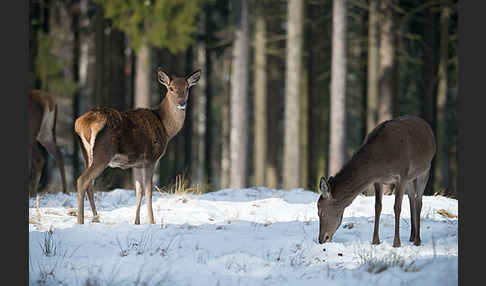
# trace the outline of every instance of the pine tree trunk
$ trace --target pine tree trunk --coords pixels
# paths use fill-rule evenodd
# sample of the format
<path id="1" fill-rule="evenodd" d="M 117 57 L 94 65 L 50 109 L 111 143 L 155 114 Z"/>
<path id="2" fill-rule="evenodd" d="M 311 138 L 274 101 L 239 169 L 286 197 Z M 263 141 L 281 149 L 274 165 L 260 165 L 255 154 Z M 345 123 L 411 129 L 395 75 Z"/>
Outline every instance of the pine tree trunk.
<path id="1" fill-rule="evenodd" d="M 293 189 L 299 187 L 301 180 L 301 147 L 300 143 L 301 139 L 300 127 L 301 123 L 300 118 L 300 97 L 302 65 L 303 31 L 303 1 L 297 0 L 289 0 L 288 4 L 287 17 L 286 62 L 285 99 L 285 107 L 284 118 L 285 122 L 284 141 L 283 174 L 283 189 Z"/>
<path id="2" fill-rule="evenodd" d="M 103 9 L 100 5 L 96 5 L 95 20 L 95 52 L 96 56 L 95 67 L 96 71 L 95 72 L 96 76 L 95 81 L 95 101 L 96 107 L 101 107 L 106 105 L 107 103 L 105 99 L 104 86 L 105 88 L 105 72 L 104 68 L 105 64 L 104 48 L 105 36 L 105 21 L 103 15 Z"/>
<path id="3" fill-rule="evenodd" d="M 304 68 L 302 70 L 300 84 L 301 88 L 300 89 L 300 123 L 301 139 L 300 143 L 301 147 L 301 152 L 300 150 L 301 158 L 300 181 L 299 183 L 302 188 L 308 189 L 309 163 L 309 117 L 308 119 L 309 109 L 308 79 L 309 74 L 306 67 L 306 63 L 307 62 L 303 61 Z"/>
<path id="4" fill-rule="evenodd" d="M 206 131 L 206 120 L 207 116 L 206 111 L 206 96 L 205 92 L 208 84 L 207 80 L 208 76 L 206 68 L 206 46 L 201 43 L 195 44 L 195 66 L 202 69 L 202 73 L 196 88 L 193 88 L 191 96 L 192 100 L 191 115 L 192 127 L 191 150 L 191 182 L 194 184 L 199 184 L 206 183 L 205 155 L 206 151 L 205 141 Z"/>
<path id="5" fill-rule="evenodd" d="M 425 21 L 423 29 L 422 29 L 424 41 L 424 47 L 422 59 L 423 61 L 423 86 L 424 94 L 420 96 L 421 104 L 421 117 L 427 121 L 431 126 L 433 130 L 436 130 L 436 116 L 437 78 L 438 75 L 437 70 L 437 29 L 438 23 L 436 13 L 430 9 L 425 11 L 424 16 Z M 425 195 L 432 195 L 434 192 L 435 172 L 432 171 L 429 176 L 429 181 L 424 192 Z M 436 157 L 434 157 L 431 166 L 431 170 L 434 170 L 436 165 Z"/>
<path id="6" fill-rule="evenodd" d="M 248 0 L 233 0 L 234 14 L 234 23 L 235 35 L 233 45 L 233 56 L 231 78 L 231 93 L 230 114 L 231 118 L 230 143 L 230 156 L 231 160 L 230 167 L 230 188 L 243 188 L 247 186 L 248 165 L 247 167 L 248 145 L 248 79 L 249 73 L 248 66 L 249 44 L 248 21 Z"/>
<path id="7" fill-rule="evenodd" d="M 151 106 L 150 90 L 149 73 L 151 71 L 150 66 L 150 48 L 145 42 L 140 48 L 136 56 L 136 65 L 134 95 L 135 93 L 134 106 L 136 109 L 141 107 L 146 108 Z"/>
<path id="8" fill-rule="evenodd" d="M 334 0 L 333 5 L 332 45 L 331 82 L 331 98 L 330 129 L 329 175 L 334 175 L 338 172 L 345 162 L 346 131 L 346 108 L 345 104 L 346 100 L 346 26 L 346 0 Z"/>
<path id="9" fill-rule="evenodd" d="M 381 0 L 380 5 L 381 16 L 380 27 L 379 58 L 380 56 L 379 65 L 379 79 L 378 86 L 379 90 L 378 124 L 382 122 L 393 118 L 394 87 L 394 83 L 393 79 L 394 75 L 394 57 L 395 49 L 393 19 L 393 15 L 390 0 Z"/>
<path id="10" fill-rule="evenodd" d="M 448 83 L 448 73 L 447 69 L 448 55 L 449 20 L 450 14 L 450 7 L 446 6 L 442 8 L 440 22 L 441 35 L 440 40 L 440 58 L 438 74 L 437 110 L 437 128 L 436 132 L 437 136 L 437 151 L 436 158 L 435 181 L 435 190 L 440 192 L 443 190 L 447 192 L 448 190 L 449 177 L 448 162 L 448 140 L 447 127 L 446 108 Z"/>
<path id="11" fill-rule="evenodd" d="M 368 51 L 368 71 L 367 94 L 367 117 L 366 128 L 368 133 L 376 127 L 378 118 L 378 75 L 379 59 L 378 54 L 379 54 L 378 13 L 378 0 L 369 0 L 369 14 Z"/>
<path id="12" fill-rule="evenodd" d="M 80 36 L 79 29 L 80 9 L 80 5 L 79 0 L 73 1 L 75 6 L 72 13 L 71 17 L 71 27 L 73 35 L 73 61 L 72 65 L 73 81 L 80 85 L 79 67 L 80 61 Z M 80 156 L 77 134 L 72 131 L 73 154 L 72 155 L 72 177 L 75 185 L 80 174 L 79 154 Z M 79 117 L 80 113 L 80 94 L 79 89 L 74 93 L 72 103 L 73 115 L 73 119 L 72 130 L 74 130 L 74 124 L 75 120 Z"/>
<path id="13" fill-rule="evenodd" d="M 265 186 L 265 174 L 267 153 L 266 148 L 267 150 L 267 112 L 266 103 L 267 99 L 266 56 L 266 24 L 262 6 L 260 6 L 255 23 L 255 61 L 254 84 L 255 88 L 254 103 L 254 114 L 255 118 L 254 123 L 254 160 L 255 186 Z"/>
<path id="14" fill-rule="evenodd" d="M 121 110 L 125 110 L 129 108 L 126 101 L 124 81 L 125 79 L 125 57 L 124 50 L 125 52 L 124 34 L 118 30 L 112 27 L 107 42 L 109 46 L 106 53 L 109 57 L 108 76 L 110 80 L 108 98 L 109 96 L 109 106 Z"/>

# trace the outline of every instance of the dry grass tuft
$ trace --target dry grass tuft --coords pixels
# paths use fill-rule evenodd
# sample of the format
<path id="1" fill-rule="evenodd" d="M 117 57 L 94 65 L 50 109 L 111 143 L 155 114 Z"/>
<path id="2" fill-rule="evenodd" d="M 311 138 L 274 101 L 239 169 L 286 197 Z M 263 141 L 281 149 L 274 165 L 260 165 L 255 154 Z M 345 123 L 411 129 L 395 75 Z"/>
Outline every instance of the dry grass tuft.
<path id="1" fill-rule="evenodd" d="M 183 173 L 176 176 L 174 183 L 164 187 L 160 188 L 157 186 L 155 186 L 156 190 L 162 193 L 173 194 L 177 195 L 188 194 L 200 195 L 204 193 L 208 192 L 209 187 L 204 184 L 197 184 L 190 187 L 188 181 L 185 177 L 185 173 Z"/>
<path id="2" fill-rule="evenodd" d="M 437 213 L 445 217 L 450 218 L 457 218 L 457 215 L 452 214 L 446 210 L 444 209 L 441 209 L 437 210 Z"/>

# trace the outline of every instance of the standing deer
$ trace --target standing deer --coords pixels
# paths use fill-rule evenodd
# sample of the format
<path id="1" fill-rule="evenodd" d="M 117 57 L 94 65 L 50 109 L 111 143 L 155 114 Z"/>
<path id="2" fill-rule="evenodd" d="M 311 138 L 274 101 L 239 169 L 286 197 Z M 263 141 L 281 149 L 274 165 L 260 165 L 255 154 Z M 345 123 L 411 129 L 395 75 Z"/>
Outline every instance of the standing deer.
<path id="1" fill-rule="evenodd" d="M 57 107 L 54 96 L 48 93 L 37 90 L 30 90 L 28 94 L 28 111 L 30 115 L 29 120 L 28 155 L 28 170 L 30 178 L 30 186 L 31 192 L 36 192 L 45 161 L 44 155 L 41 149 L 43 147 L 54 157 L 61 174 L 62 188 L 63 193 L 67 193 L 64 164 L 62 155 L 56 141 L 56 131 Z M 39 194 L 36 195 L 39 199 Z"/>
<path id="2" fill-rule="evenodd" d="M 185 110 L 190 88 L 198 82 L 202 70 L 197 70 L 184 78 L 177 77 L 171 78 L 159 67 L 157 74 L 159 82 L 167 88 L 165 97 L 156 109 L 141 108 L 123 112 L 110 108 L 98 108 L 84 114 L 75 121 L 75 131 L 79 138 L 86 169 L 77 180 L 78 202 L 78 209 L 77 220 L 78 224 L 84 224 L 84 195 L 86 191 L 93 214 L 93 222 L 99 221 L 93 197 L 93 190 L 94 180 L 103 172 L 106 167 L 127 169 L 133 167 L 137 201 L 135 224 L 140 224 L 140 208 L 143 190 L 145 190 L 149 224 L 154 224 L 152 205 L 152 181 L 154 170 L 159 160 L 165 153 L 168 143 L 179 131 L 183 127 L 185 116 Z"/>
<path id="3" fill-rule="evenodd" d="M 420 234 L 420 216 L 422 205 L 422 196 L 429 177 L 431 163 L 436 151 L 436 144 L 432 130 L 428 123 L 420 118 L 412 116 L 402 116 L 379 124 L 366 138 L 358 150 L 334 177 L 327 179 L 321 176 L 320 187 L 321 194 L 317 203 L 320 225 L 318 241 L 321 244 L 331 240 L 342 220 L 344 210 L 358 195 L 373 183 L 375 190 L 375 220 L 372 244 L 379 244 L 379 220 L 382 208 L 383 184 L 390 184 L 395 193 L 394 213 L 395 217 L 395 231 L 393 247 L 400 247 L 399 226 L 402 200 L 405 189 L 409 197 L 411 216 L 411 231 L 410 240 L 417 246 L 421 245 Z"/>

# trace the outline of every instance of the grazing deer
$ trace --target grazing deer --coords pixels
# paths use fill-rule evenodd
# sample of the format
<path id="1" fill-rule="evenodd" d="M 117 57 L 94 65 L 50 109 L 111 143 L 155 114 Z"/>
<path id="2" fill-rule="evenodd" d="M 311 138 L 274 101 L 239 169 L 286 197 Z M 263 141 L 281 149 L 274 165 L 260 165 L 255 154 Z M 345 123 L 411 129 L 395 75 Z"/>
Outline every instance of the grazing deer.
<path id="1" fill-rule="evenodd" d="M 185 116 L 185 110 L 190 88 L 198 82 L 202 70 L 198 70 L 185 77 L 176 77 L 172 78 L 159 68 L 157 74 L 159 82 L 167 88 L 165 97 L 156 109 L 141 108 L 123 112 L 110 108 L 98 108 L 84 114 L 75 121 L 75 131 L 79 138 L 86 169 L 77 180 L 78 202 L 78 209 L 77 220 L 78 224 L 84 224 L 84 195 L 86 191 L 93 214 L 93 221 L 99 221 L 93 197 L 93 188 L 94 180 L 103 172 L 106 167 L 127 169 L 133 167 L 137 201 L 135 224 L 140 224 L 140 208 L 143 189 L 145 192 L 149 223 L 153 224 L 154 220 L 152 208 L 152 181 L 154 170 L 159 160 L 165 153 L 168 143 L 179 131 L 183 127 Z"/>
<path id="2" fill-rule="evenodd" d="M 64 164 L 62 155 L 56 141 L 56 131 L 57 107 L 54 96 L 48 93 L 37 90 L 30 90 L 28 94 L 29 129 L 28 146 L 28 170 L 30 178 L 30 192 L 36 192 L 37 188 L 45 161 L 44 155 L 42 151 L 42 146 L 54 157 L 61 174 L 62 186 L 63 193 L 67 193 Z M 36 195 L 39 199 L 39 194 Z"/>
<path id="3" fill-rule="evenodd" d="M 344 210 L 358 195 L 373 183 L 375 190 L 375 220 L 372 244 L 379 244 L 379 220 L 382 208 L 383 184 L 390 184 L 395 193 L 394 213 L 395 217 L 395 231 L 393 247 L 400 247 L 399 226 L 402 200 L 405 189 L 409 197 L 411 216 L 411 231 L 410 240 L 417 246 L 421 244 L 420 235 L 420 216 L 422 205 L 422 196 L 429 177 L 431 163 L 436 151 L 436 144 L 432 130 L 428 123 L 420 118 L 412 116 L 402 116 L 379 124 L 366 138 L 358 150 L 334 177 L 327 179 L 321 176 L 320 187 L 321 194 L 317 203 L 320 225 L 318 241 L 321 244 L 331 240 L 342 220 Z"/>

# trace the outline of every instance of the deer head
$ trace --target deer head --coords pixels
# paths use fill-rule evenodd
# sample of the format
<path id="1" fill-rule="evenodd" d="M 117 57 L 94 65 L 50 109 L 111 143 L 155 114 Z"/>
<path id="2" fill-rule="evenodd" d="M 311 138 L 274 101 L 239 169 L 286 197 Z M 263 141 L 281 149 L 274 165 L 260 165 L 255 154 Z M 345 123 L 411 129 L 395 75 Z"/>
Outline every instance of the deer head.
<path id="1" fill-rule="evenodd" d="M 199 69 L 187 76 L 182 78 L 176 77 L 172 78 L 159 67 L 157 73 L 158 77 L 158 81 L 167 88 L 167 93 L 166 95 L 168 99 L 177 109 L 181 111 L 185 111 L 186 106 L 189 93 L 189 88 L 197 83 L 200 78 L 201 70 Z"/>
<path id="2" fill-rule="evenodd" d="M 318 240 L 320 244 L 331 241 L 334 234 L 340 225 L 342 220 L 344 209 L 344 205 L 340 204 L 332 197 L 331 190 L 331 185 L 330 183 L 334 177 L 330 177 L 327 181 L 324 177 L 321 177 L 319 187 L 321 194 L 319 198 L 317 203 L 318 213 L 320 223 L 319 234 Z"/>

